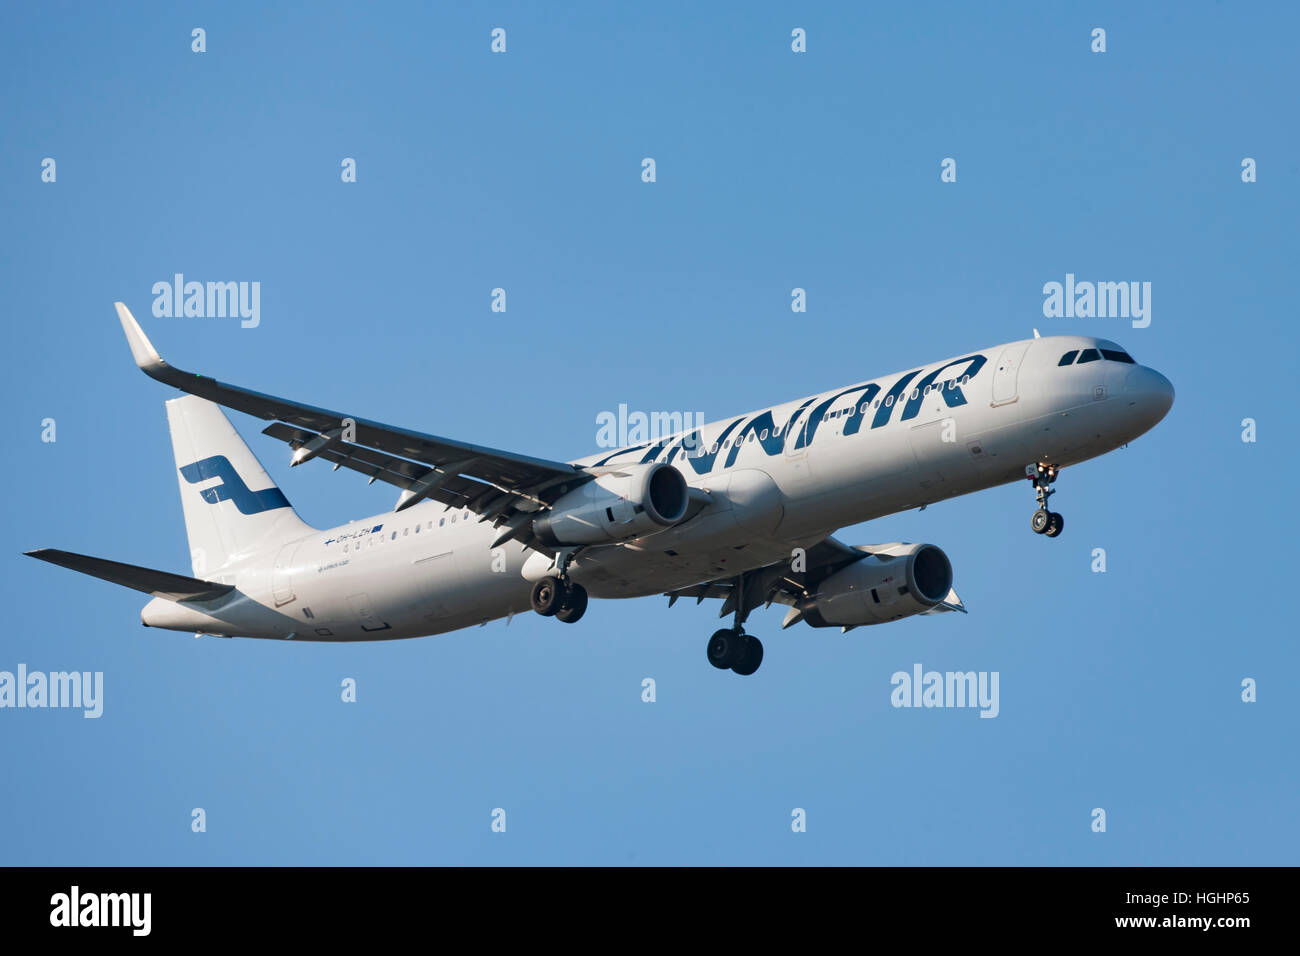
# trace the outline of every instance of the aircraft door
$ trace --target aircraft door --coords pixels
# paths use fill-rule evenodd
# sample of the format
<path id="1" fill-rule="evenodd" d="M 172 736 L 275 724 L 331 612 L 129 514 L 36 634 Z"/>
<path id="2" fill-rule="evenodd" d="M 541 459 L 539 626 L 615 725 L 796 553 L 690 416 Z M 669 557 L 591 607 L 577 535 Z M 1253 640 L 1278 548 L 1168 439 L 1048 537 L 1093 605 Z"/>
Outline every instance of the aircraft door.
<path id="1" fill-rule="evenodd" d="M 418 559 L 413 563 L 419 576 L 421 594 L 428 608 L 427 617 L 448 617 L 466 609 L 470 603 L 453 551 L 447 551 Z"/>
<path id="2" fill-rule="evenodd" d="M 293 559 L 301 543 L 300 541 L 285 545 L 278 552 L 274 562 L 272 576 L 272 587 L 275 606 L 279 607 L 294 600 L 295 594 L 292 583 L 291 572 Z"/>
<path id="3" fill-rule="evenodd" d="M 805 442 L 810 419 L 810 410 L 806 408 L 798 411 L 798 418 L 788 425 L 784 440 L 784 459 L 791 467 L 790 475 L 796 486 L 807 482 L 811 476 L 807 446 Z"/>
<path id="4" fill-rule="evenodd" d="M 999 356 L 993 377 L 992 388 L 992 406 L 1014 403 L 1018 397 L 1018 374 L 1026 352 L 1032 343 L 1027 341 L 1007 346 Z"/>

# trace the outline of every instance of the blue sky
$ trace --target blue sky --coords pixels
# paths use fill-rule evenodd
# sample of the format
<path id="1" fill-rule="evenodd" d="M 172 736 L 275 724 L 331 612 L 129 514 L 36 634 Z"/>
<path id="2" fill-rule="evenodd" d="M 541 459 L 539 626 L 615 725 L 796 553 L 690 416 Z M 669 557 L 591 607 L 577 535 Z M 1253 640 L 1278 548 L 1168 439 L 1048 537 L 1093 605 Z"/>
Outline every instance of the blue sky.
<path id="1" fill-rule="evenodd" d="M 10 9 L 0 41 L 0 274 L 6 299 L 4 608 L 0 669 L 104 671 L 104 717 L 66 711 L 0 710 L 0 864 L 805 864 L 1295 864 L 1299 663 L 1293 615 L 1295 325 L 1297 12 L 1280 4 L 1025 4 L 990 10 L 963 5 L 621 5 L 327 6 L 49 4 Z M 842 530 L 845 542 L 932 541 L 948 553 L 969 612 L 852 631 L 780 630 L 778 609 L 750 618 L 767 649 L 763 669 L 747 681 L 711 669 L 703 653 L 717 605 L 597 601 L 573 628 L 531 615 L 447 636 L 364 647 L 202 639 L 140 628 L 142 596 L 20 556 L 45 545 L 186 573 L 188 556 L 162 403 L 174 394 L 134 370 L 111 306 L 128 302 L 161 351 L 183 368 L 379 420 L 554 459 L 595 452 L 596 414 L 618 408 L 701 411 L 710 420 L 1030 334 L 1076 332 L 1113 337 L 1177 386 L 1170 417 L 1131 447 L 1065 472 L 1053 502 L 1070 524 L 1056 542 L 1029 533 L 1032 492 L 1019 484 Z M 323 527 L 391 508 L 394 490 L 316 464 L 289 472 L 286 449 L 235 413 L 231 417 L 306 521 Z M 889 676 L 920 661 L 927 669 L 999 671 L 1001 714 L 891 708 Z M 1065 277 L 1152 282 L 1152 324 L 1042 317 L 1042 285 Z M 151 286 L 179 271 L 191 279 L 260 281 L 261 320 L 153 318 Z M 507 54 L 489 52 L 491 28 L 507 30 Z M 790 313 L 793 287 L 807 289 L 808 313 Z M 340 703 L 342 678 L 357 680 L 358 703 Z M 940 183 L 942 158 L 957 159 L 957 183 Z M 508 312 L 489 311 L 492 288 L 507 289 Z M 792 28 L 807 30 L 808 53 L 790 52 Z M 340 182 L 342 158 L 357 159 L 357 183 Z M 494 807 L 507 810 L 507 833 L 489 832 Z M 207 53 L 190 52 L 192 28 L 206 29 Z M 1107 809 L 1107 833 L 1090 830 L 1092 808 Z M 1258 182 L 1241 182 L 1242 158 L 1257 160 Z M 207 811 L 207 833 L 190 832 L 193 807 Z M 794 807 L 807 810 L 807 833 L 790 831 Z M 1090 571 L 1095 547 L 1107 549 L 1107 573 Z M 1090 30 L 1101 26 L 1108 51 L 1090 52 Z M 642 678 L 657 681 L 657 702 L 641 702 Z M 1240 440 L 1245 417 L 1258 421 L 1258 442 Z M 1245 677 L 1258 681 L 1258 702 L 1240 700 Z M 656 159 L 657 183 L 640 181 L 645 156 Z M 57 442 L 41 442 L 42 419 L 56 419 Z M 56 160 L 57 181 L 41 182 L 43 158 Z"/>

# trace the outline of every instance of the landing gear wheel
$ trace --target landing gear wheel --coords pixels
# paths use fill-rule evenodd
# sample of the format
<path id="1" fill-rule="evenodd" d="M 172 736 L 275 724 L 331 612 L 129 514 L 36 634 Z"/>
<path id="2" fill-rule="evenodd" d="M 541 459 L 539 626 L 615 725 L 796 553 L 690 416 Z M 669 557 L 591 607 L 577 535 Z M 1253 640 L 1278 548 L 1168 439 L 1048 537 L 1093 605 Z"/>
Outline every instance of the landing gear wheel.
<path id="1" fill-rule="evenodd" d="M 581 585 L 571 583 L 565 590 L 560 608 L 554 613 L 557 620 L 567 623 L 575 623 L 583 616 L 588 604 L 588 594 Z"/>
<path id="2" fill-rule="evenodd" d="M 554 616 L 561 608 L 565 589 L 557 579 L 550 577 L 540 579 L 534 584 L 531 595 L 531 604 L 534 611 L 543 616 Z"/>
<path id="3" fill-rule="evenodd" d="M 1031 521 L 1032 530 L 1036 533 L 1052 537 L 1058 536 L 1063 528 L 1064 522 L 1060 514 L 1048 510 L 1048 501 L 1055 492 L 1052 486 L 1059 474 L 1059 469 L 1056 465 L 1045 462 L 1038 462 L 1026 467 L 1026 476 L 1034 486 L 1039 509 L 1033 514 Z"/>
<path id="4" fill-rule="evenodd" d="M 763 658 L 763 646 L 758 638 L 746 634 L 742 639 L 745 653 L 740 661 L 733 665 L 731 669 L 737 674 L 744 676 L 752 675 L 760 666 Z"/>
<path id="5" fill-rule="evenodd" d="M 744 636 L 731 629 L 720 629 L 713 634 L 708 643 L 706 649 L 708 660 L 715 667 L 719 669 L 732 669 L 745 658 L 747 651 Z"/>

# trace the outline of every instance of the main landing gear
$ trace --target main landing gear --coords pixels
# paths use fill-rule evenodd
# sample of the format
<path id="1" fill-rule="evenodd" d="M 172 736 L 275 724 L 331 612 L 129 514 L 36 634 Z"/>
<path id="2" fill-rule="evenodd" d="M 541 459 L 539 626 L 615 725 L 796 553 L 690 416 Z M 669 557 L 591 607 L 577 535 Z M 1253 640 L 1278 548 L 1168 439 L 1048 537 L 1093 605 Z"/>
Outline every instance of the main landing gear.
<path id="1" fill-rule="evenodd" d="M 743 676 L 752 675 L 759 667 L 763 658 L 763 646 L 759 639 L 738 629 L 720 629 L 713 634 L 706 647 L 708 661 L 715 667 L 721 669 L 730 669 Z"/>
<path id="2" fill-rule="evenodd" d="M 571 581 L 567 574 L 567 566 L 578 550 L 561 551 L 557 559 L 558 576 L 542 578 L 534 584 L 531 595 L 531 605 L 534 611 L 543 616 L 553 616 L 565 623 L 575 623 L 584 615 L 588 604 L 588 596 L 584 587 Z"/>
<path id="3" fill-rule="evenodd" d="M 759 639 L 744 632 L 743 623 L 747 615 L 744 599 L 744 576 L 740 575 L 736 581 L 737 603 L 733 627 L 717 630 L 708 641 L 706 651 L 709 662 L 718 669 L 729 669 L 742 676 L 752 675 L 762 663 L 764 650 Z"/>
<path id="4" fill-rule="evenodd" d="M 582 617 L 588 605 L 588 594 L 582 586 L 565 579 L 546 577 L 536 582 L 532 588 L 531 601 L 533 610 L 543 616 L 553 616 L 564 623 L 574 623 Z"/>
<path id="5" fill-rule="evenodd" d="M 1051 486 L 1058 476 L 1057 466 L 1047 463 L 1039 462 L 1026 468 L 1027 477 L 1034 485 L 1039 506 L 1031 518 L 1031 527 L 1034 532 L 1052 538 L 1058 537 L 1063 529 L 1064 520 L 1062 515 L 1048 510 L 1047 503 L 1054 490 Z"/>

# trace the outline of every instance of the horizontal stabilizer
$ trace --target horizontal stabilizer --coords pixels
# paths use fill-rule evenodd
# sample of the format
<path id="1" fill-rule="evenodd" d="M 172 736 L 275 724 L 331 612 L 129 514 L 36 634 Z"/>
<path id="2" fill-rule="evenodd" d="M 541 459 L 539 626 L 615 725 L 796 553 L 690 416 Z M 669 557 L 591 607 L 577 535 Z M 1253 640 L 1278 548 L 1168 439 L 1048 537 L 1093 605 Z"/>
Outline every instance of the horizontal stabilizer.
<path id="1" fill-rule="evenodd" d="M 210 601 L 234 591 L 234 586 L 206 581 L 194 578 L 55 549 L 38 549 L 24 553 L 29 556 L 146 593 L 173 601 Z"/>

